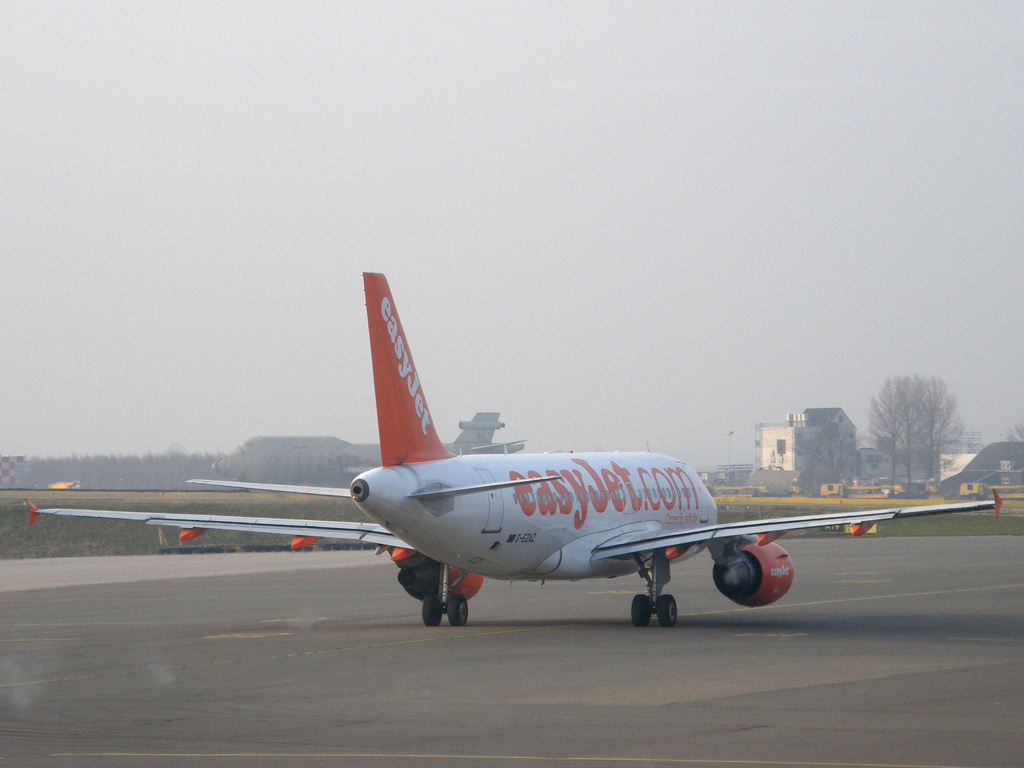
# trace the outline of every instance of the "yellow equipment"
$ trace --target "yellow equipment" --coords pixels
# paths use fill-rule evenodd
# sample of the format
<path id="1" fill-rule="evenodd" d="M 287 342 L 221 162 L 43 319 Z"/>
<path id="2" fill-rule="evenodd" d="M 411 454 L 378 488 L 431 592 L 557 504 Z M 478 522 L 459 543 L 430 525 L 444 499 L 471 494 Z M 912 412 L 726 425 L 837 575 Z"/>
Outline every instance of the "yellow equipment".
<path id="1" fill-rule="evenodd" d="M 960 496 L 979 500 L 987 497 L 988 493 L 988 487 L 982 483 L 963 483 L 960 487 Z"/>
<path id="2" fill-rule="evenodd" d="M 894 495 L 903 493 L 903 487 L 899 485 L 892 486 L 884 485 L 878 486 L 856 486 L 847 488 L 847 495 L 851 497 L 869 499 L 883 499 L 888 498 Z"/>
<path id="3" fill-rule="evenodd" d="M 828 483 L 821 485 L 820 494 L 823 497 L 846 497 L 846 486 L 842 483 Z"/>
<path id="4" fill-rule="evenodd" d="M 755 497 L 767 495 L 768 491 L 767 486 L 738 486 L 734 487 L 728 486 L 712 486 L 711 489 L 714 496 L 742 496 Z"/>

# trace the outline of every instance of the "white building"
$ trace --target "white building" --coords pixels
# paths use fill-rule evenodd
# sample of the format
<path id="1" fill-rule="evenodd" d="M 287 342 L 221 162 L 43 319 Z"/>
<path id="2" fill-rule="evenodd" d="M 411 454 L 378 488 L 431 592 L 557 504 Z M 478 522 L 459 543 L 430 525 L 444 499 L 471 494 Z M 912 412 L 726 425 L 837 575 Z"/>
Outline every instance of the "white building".
<path id="1" fill-rule="evenodd" d="M 772 469 L 790 471 L 796 471 L 796 431 L 805 426 L 804 414 L 788 414 L 784 424 L 760 424 L 756 425 L 755 450 L 755 468 L 760 469 Z"/>
<path id="2" fill-rule="evenodd" d="M 855 466 L 856 427 L 841 408 L 810 408 L 801 413 L 788 414 L 785 422 L 760 424 L 756 425 L 755 448 L 755 460 L 757 469 L 771 469 L 801 472 L 811 468 L 812 453 L 817 450 L 819 463 L 823 460 L 820 436 L 830 434 L 829 449 L 848 452 Z M 835 457 L 829 455 L 826 462 L 835 464 Z M 854 466 L 849 466 L 849 472 L 856 471 Z"/>

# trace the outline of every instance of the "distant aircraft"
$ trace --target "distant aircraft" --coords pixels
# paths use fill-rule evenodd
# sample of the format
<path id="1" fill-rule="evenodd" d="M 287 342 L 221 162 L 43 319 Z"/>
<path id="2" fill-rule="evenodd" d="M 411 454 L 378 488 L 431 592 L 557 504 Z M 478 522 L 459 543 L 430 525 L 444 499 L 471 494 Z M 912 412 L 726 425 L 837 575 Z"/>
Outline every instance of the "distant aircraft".
<path id="1" fill-rule="evenodd" d="M 305 484 L 347 487 L 357 474 L 381 464 L 380 444 L 356 444 L 334 437 L 280 437 L 258 436 L 245 441 L 229 453 L 220 455 L 213 464 L 214 471 L 236 481 L 282 484 Z M 479 412 L 472 420 L 459 422 L 461 432 L 454 442 L 444 447 L 456 455 L 488 453 L 514 453 L 523 450 L 525 441 L 493 443 L 494 432 L 506 426 L 499 419 L 499 412 Z"/>
<path id="2" fill-rule="evenodd" d="M 790 556 L 775 541 L 790 531 L 849 523 L 856 537 L 881 520 L 993 509 L 998 516 L 1001 500 L 929 506 L 836 512 L 738 523 L 718 523 L 716 504 L 692 468 L 677 459 L 653 453 L 520 454 L 452 455 L 439 441 L 389 285 L 382 274 L 364 273 L 364 281 L 377 412 L 383 466 L 359 474 L 349 489 L 201 480 L 191 481 L 207 485 L 351 498 L 375 523 L 360 523 L 223 516 L 154 514 L 99 510 L 39 509 L 30 503 L 30 525 L 40 513 L 131 520 L 180 528 L 183 541 L 213 529 L 252 531 L 292 535 L 295 549 L 325 537 L 377 543 L 399 567 L 398 580 L 408 593 L 422 601 L 422 619 L 429 627 L 438 625 L 446 613 L 451 626 L 466 624 L 469 600 L 479 590 L 484 577 L 514 580 L 579 579 L 641 575 L 646 588 L 632 599 L 631 623 L 646 627 L 654 614 L 663 627 L 676 623 L 676 600 L 663 590 L 670 580 L 670 564 L 707 550 L 713 561 L 712 578 L 720 593 L 740 605 L 755 607 L 770 604 L 785 596 L 795 576 Z"/>

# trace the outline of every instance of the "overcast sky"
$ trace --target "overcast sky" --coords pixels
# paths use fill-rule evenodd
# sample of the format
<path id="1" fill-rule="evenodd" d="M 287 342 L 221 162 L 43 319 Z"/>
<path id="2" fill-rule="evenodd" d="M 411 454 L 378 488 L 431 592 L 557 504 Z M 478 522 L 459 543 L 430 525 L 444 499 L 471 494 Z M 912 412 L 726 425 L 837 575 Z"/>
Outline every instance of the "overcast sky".
<path id="1" fill-rule="evenodd" d="M 0 365 L 0 454 L 40 455 L 225 450 L 254 435 L 331 435 L 358 442 L 377 442 L 361 271 L 383 271 L 389 278 L 440 436 L 448 441 L 476 410 L 501 410 L 506 440 L 526 438 L 530 450 L 653 449 L 701 466 L 726 461 L 730 429 L 732 461 L 752 460 L 754 426 L 811 407 L 842 406 L 865 435 L 870 397 L 889 375 L 917 373 L 945 379 L 969 427 L 991 443 L 1024 416 L 1024 6 L 1018 3 L 727 3 L 645 4 L 160 2 L 0 4 L 0 253 L 4 339 Z"/>

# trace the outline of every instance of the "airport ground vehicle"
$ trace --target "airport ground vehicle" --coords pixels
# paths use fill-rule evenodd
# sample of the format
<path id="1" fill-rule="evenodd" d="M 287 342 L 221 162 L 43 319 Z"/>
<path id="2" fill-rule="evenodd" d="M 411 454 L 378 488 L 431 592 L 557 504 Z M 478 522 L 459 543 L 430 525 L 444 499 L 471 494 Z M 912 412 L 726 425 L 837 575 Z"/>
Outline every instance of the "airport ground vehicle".
<path id="1" fill-rule="evenodd" d="M 960 485 L 960 495 L 963 497 L 979 499 L 988 498 L 990 494 L 997 493 L 1002 499 L 1024 499 L 1024 485 L 1004 485 L 992 486 L 982 483 L 966 483 Z"/>
<path id="2" fill-rule="evenodd" d="M 754 498 L 769 495 L 768 487 L 764 486 L 713 486 L 713 496 L 748 497 Z"/>
<path id="3" fill-rule="evenodd" d="M 664 590 L 671 578 L 671 564 L 707 551 L 713 560 L 712 579 L 723 596 L 750 608 L 781 600 L 793 583 L 794 569 L 789 554 L 775 542 L 789 531 L 850 523 L 853 536 L 864 534 L 877 520 L 998 509 L 1001 499 L 955 504 L 836 512 L 735 523 L 718 523 L 715 502 L 695 471 L 679 459 L 652 453 L 601 453 L 451 455 L 440 442 L 387 280 L 381 274 L 365 273 L 364 281 L 382 465 L 360 474 L 348 489 L 223 481 L 192 481 L 203 485 L 351 498 L 375 523 L 363 523 L 199 515 L 161 515 L 103 510 L 39 509 L 30 503 L 30 524 L 41 514 L 123 519 L 181 528 L 182 541 L 194 538 L 213 528 L 293 535 L 293 548 L 306 546 L 322 537 L 352 539 L 379 544 L 399 567 L 399 584 L 422 603 L 423 622 L 434 627 L 446 615 L 453 626 L 467 623 L 468 603 L 486 577 L 510 580 L 581 579 L 641 575 L 645 588 L 631 600 L 631 623 L 646 627 L 654 615 L 663 627 L 676 622 L 676 600 Z"/>
<path id="4" fill-rule="evenodd" d="M 963 483 L 960 487 L 960 496 L 966 498 L 981 499 L 986 497 L 988 492 L 988 487 L 983 483 Z"/>

